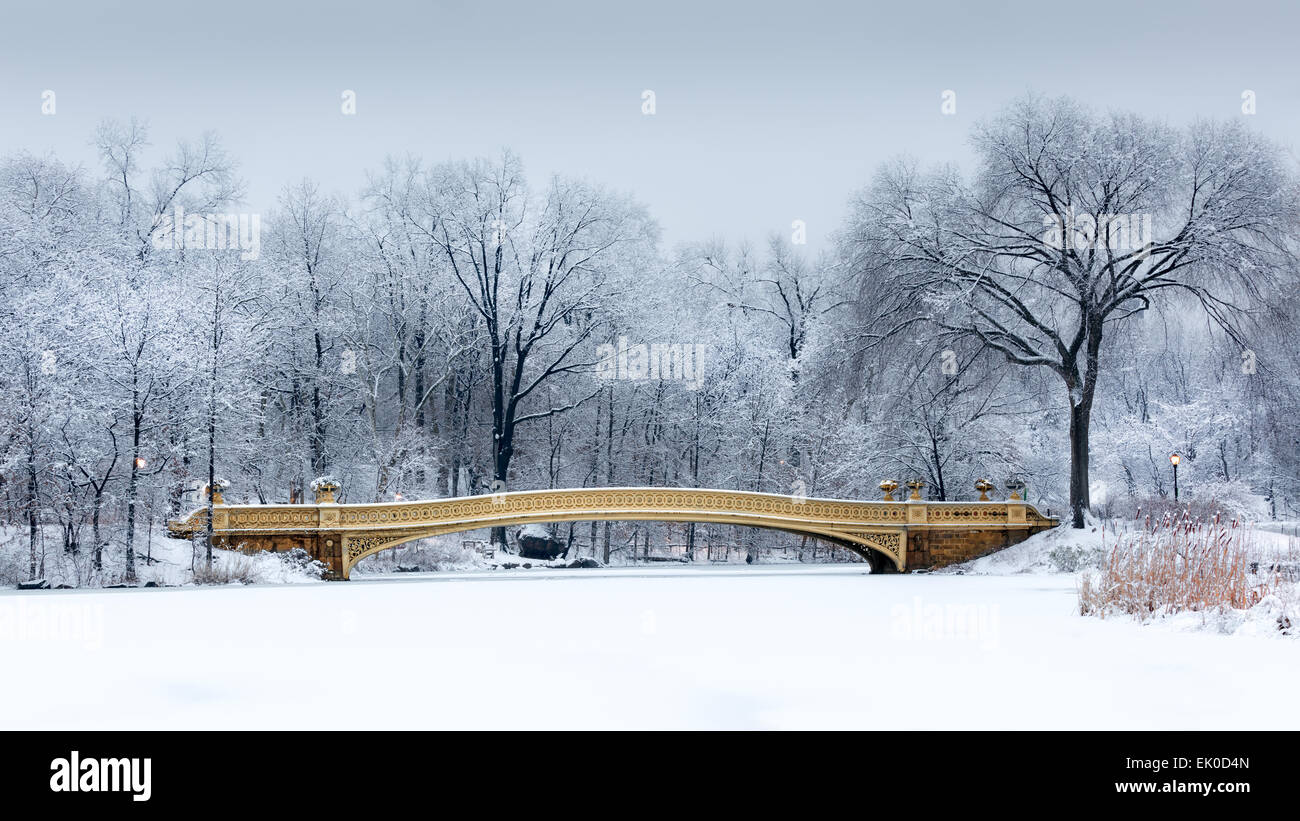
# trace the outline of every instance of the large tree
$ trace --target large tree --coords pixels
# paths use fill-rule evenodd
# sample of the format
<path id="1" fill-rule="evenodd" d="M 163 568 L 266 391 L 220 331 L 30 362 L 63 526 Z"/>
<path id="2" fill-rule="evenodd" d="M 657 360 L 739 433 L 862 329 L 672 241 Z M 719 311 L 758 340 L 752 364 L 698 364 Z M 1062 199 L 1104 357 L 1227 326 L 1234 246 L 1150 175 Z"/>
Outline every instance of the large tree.
<path id="1" fill-rule="evenodd" d="M 430 175 L 422 213 L 412 222 L 442 254 L 453 276 L 484 325 L 491 356 L 493 474 L 495 491 L 507 488 L 518 426 L 568 411 L 598 394 L 596 390 L 526 410 L 529 399 L 549 395 L 539 389 L 557 377 L 591 369 L 595 363 L 594 331 L 603 323 L 602 307 L 616 289 L 617 274 L 637 265 L 653 247 L 656 230 L 643 208 L 628 199 L 582 182 L 554 178 L 539 198 L 529 192 L 519 160 L 507 152 L 499 162 L 478 161 L 455 163 L 435 168 Z M 494 530 L 494 541 L 504 541 L 504 533 Z"/>
<path id="2" fill-rule="evenodd" d="M 951 167 L 924 174 L 905 161 L 886 166 L 856 202 L 841 241 L 870 288 L 894 295 L 872 301 L 872 343 L 896 339 L 898 331 L 918 323 L 935 330 L 938 346 L 972 338 L 1014 364 L 1045 368 L 1059 378 L 1068 404 L 1070 443 L 1070 502 L 1074 527 L 1082 527 L 1089 502 L 1089 427 L 1096 388 L 1108 361 L 1103 343 L 1109 328 L 1177 293 L 1190 294 L 1206 314 L 1236 338 L 1241 313 L 1268 291 L 1275 276 L 1296 269 L 1290 243 L 1296 224 L 1295 186 L 1276 147 L 1237 123 L 1200 122 L 1179 131 L 1133 114 L 1096 115 L 1070 100 L 1027 97 L 974 131 L 978 168 L 969 181 Z"/>

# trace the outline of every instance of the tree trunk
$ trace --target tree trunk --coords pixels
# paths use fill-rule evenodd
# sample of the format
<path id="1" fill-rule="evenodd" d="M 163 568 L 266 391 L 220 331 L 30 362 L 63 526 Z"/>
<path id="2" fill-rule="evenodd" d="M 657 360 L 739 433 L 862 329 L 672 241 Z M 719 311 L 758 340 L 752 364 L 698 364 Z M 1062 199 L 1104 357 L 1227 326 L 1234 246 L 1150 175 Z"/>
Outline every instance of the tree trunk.
<path id="1" fill-rule="evenodd" d="M 208 440 L 208 488 L 205 560 L 207 569 L 211 571 L 213 559 L 214 521 L 214 508 L 216 491 L 215 482 L 215 454 L 217 411 L 217 385 L 219 373 L 219 361 L 221 302 L 221 287 L 218 281 L 214 293 L 213 327 L 211 339 L 211 352 L 212 356 L 207 414 Z M 313 457 L 315 457 L 315 443 L 313 443 Z"/>
<path id="2" fill-rule="evenodd" d="M 506 492 L 508 486 L 507 481 L 508 469 L 512 448 L 507 446 L 503 448 L 498 448 L 495 461 L 494 480 L 492 490 L 493 494 Z M 494 527 L 491 531 L 491 540 L 494 544 L 502 547 L 506 546 L 506 527 Z M 510 434 L 512 437 L 513 429 Z"/>
<path id="3" fill-rule="evenodd" d="M 102 570 L 102 550 L 103 544 L 101 536 L 101 526 L 100 522 L 103 498 L 103 486 L 95 490 L 92 515 L 92 529 L 94 541 L 93 566 L 95 570 Z"/>
<path id="4" fill-rule="evenodd" d="M 934 489 L 937 495 L 936 497 L 938 501 L 946 501 L 946 495 L 945 476 L 943 470 L 943 460 L 938 448 L 938 440 L 936 436 L 931 434 L 930 438 L 931 442 L 931 457 L 934 469 Z"/>
<path id="5" fill-rule="evenodd" d="M 693 406 L 693 429 L 690 456 L 690 465 L 692 480 L 692 487 L 699 488 L 700 481 L 700 391 L 695 391 Z M 696 546 L 696 524 L 692 522 L 688 525 L 687 540 L 687 553 L 690 561 L 694 562 Z"/>
<path id="6" fill-rule="evenodd" d="M 595 422 L 591 447 L 591 455 L 590 482 L 594 485 L 599 484 L 600 433 L 601 409 L 599 401 L 595 405 Z M 597 557 L 597 548 L 598 528 L 597 521 L 593 519 L 590 523 L 590 545 L 591 555 L 593 559 Z"/>
<path id="7" fill-rule="evenodd" d="M 1075 395 L 1075 386 L 1067 384 L 1070 394 L 1070 501 L 1072 516 L 1072 527 L 1081 529 L 1085 526 L 1084 513 L 1090 506 L 1089 471 L 1089 436 L 1091 411 L 1100 369 L 1100 349 L 1104 327 L 1100 318 L 1087 318 L 1088 332 L 1085 349 L 1085 367 L 1078 396 Z"/>
<path id="8" fill-rule="evenodd" d="M 134 545 L 136 498 L 138 490 L 140 455 L 142 412 L 139 406 L 138 392 L 133 399 L 133 421 L 130 469 L 127 494 L 128 500 L 126 530 L 126 547 L 124 581 L 135 581 Z"/>
<path id="9" fill-rule="evenodd" d="M 205 559 L 206 567 L 211 570 L 213 558 L 215 486 L 215 397 L 213 397 L 209 408 L 208 429 L 208 487 Z"/>
<path id="10" fill-rule="evenodd" d="M 324 345 L 321 332 L 317 330 L 314 334 L 315 368 L 313 380 L 311 403 L 312 424 L 311 443 L 312 472 L 317 476 L 324 475 L 326 468 L 325 444 L 326 440 L 326 417 L 324 400 L 321 394 L 320 377 L 324 367 Z M 218 344 L 214 338 L 214 355 Z M 319 323 L 319 309 L 316 316 Z"/>
<path id="11" fill-rule="evenodd" d="M 605 487 L 613 487 L 613 439 L 615 422 L 614 411 L 614 400 L 613 387 L 609 386 L 608 391 Z M 603 527 L 602 542 L 602 561 L 607 567 L 610 561 L 612 521 L 606 520 Z"/>
<path id="12" fill-rule="evenodd" d="M 509 462 L 513 451 L 512 444 L 513 426 L 507 419 L 507 406 L 505 394 L 505 368 L 504 364 L 505 344 L 499 338 L 494 328 L 490 332 L 493 355 L 493 433 L 494 481 L 492 493 L 506 492 Z M 491 531 L 491 541 L 499 549 L 503 549 L 506 544 L 505 527 L 494 527 Z"/>
<path id="13" fill-rule="evenodd" d="M 1089 488 L 1089 435 L 1091 395 L 1086 400 L 1070 407 L 1070 503 L 1072 514 L 1072 527 L 1077 528 L 1084 528 L 1084 513 L 1090 505 Z"/>
<path id="14" fill-rule="evenodd" d="M 38 486 L 35 449 L 33 445 L 34 439 L 29 439 L 29 450 L 27 464 L 27 506 L 29 530 L 29 578 L 33 580 L 37 578 L 37 546 L 39 527 L 38 496 Z"/>

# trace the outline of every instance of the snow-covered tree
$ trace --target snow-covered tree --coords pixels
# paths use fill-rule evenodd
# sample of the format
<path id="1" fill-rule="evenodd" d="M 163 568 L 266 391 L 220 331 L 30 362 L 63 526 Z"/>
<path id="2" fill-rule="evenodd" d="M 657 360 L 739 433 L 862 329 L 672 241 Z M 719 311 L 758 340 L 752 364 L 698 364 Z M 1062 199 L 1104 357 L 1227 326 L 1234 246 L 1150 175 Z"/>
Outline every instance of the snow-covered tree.
<path id="1" fill-rule="evenodd" d="M 1105 369 L 1113 364 L 1104 343 L 1111 328 L 1177 293 L 1193 297 L 1207 315 L 1236 338 L 1241 310 L 1281 275 L 1294 277 L 1294 260 L 1287 243 L 1297 224 L 1295 189 L 1279 149 L 1238 123 L 1201 122 L 1179 131 L 1132 114 L 1094 115 L 1071 100 L 1028 97 L 975 131 L 979 166 L 969 180 L 950 167 L 925 174 L 904 161 L 886 166 L 855 203 L 842 249 L 864 276 L 883 277 L 908 298 L 889 319 L 922 321 L 936 330 L 936 344 L 971 337 L 1018 365 L 1045 368 L 1059 378 L 1069 406 L 1070 503 L 1076 528 L 1089 504 L 1089 434 L 1097 388 Z"/>

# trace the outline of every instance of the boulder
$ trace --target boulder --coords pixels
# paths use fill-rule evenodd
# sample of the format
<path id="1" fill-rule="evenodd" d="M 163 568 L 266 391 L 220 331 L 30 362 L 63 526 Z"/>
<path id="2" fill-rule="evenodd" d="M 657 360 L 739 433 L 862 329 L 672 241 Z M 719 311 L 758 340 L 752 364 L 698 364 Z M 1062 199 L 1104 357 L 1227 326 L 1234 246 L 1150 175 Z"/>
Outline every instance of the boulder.
<path id="1" fill-rule="evenodd" d="M 521 558 L 548 560 L 553 560 L 562 556 L 567 551 L 567 544 L 564 540 L 556 538 L 542 526 L 537 524 L 531 524 L 520 528 L 517 536 L 518 552 Z"/>

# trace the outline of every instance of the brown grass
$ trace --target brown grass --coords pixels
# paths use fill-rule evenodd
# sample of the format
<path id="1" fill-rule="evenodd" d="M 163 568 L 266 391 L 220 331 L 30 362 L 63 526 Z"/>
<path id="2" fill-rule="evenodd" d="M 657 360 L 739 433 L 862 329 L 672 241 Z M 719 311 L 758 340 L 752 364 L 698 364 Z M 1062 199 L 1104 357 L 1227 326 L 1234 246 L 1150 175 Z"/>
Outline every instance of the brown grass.
<path id="1" fill-rule="evenodd" d="M 1255 554 L 1253 529 L 1234 521 L 1224 521 L 1219 515 L 1203 520 L 1167 515 L 1154 520 L 1149 516 L 1132 528 L 1115 530 L 1107 557 L 1098 573 L 1085 575 L 1080 583 L 1079 596 L 1081 614 L 1103 616 L 1113 613 L 1123 613 L 1144 619 L 1185 611 L 1202 611 L 1226 607 L 1246 610 L 1277 590 L 1280 583 L 1276 570 L 1252 571 Z"/>

